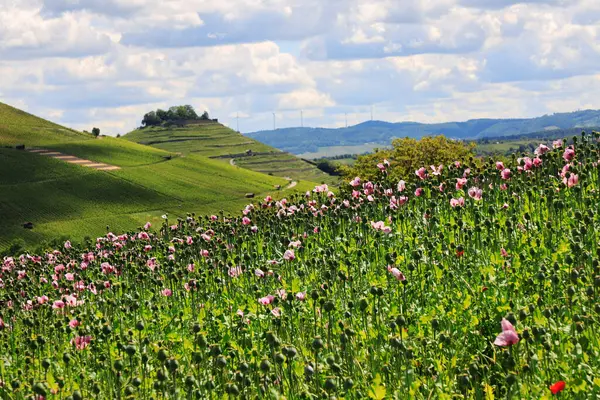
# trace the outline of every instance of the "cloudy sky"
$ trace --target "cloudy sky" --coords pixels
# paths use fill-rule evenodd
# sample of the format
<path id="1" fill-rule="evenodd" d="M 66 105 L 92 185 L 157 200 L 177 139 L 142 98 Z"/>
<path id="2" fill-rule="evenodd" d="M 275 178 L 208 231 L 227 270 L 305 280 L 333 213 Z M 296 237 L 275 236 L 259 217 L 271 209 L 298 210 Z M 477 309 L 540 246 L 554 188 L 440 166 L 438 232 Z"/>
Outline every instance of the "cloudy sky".
<path id="1" fill-rule="evenodd" d="M 272 128 L 275 112 L 277 127 L 299 126 L 302 109 L 305 125 L 334 127 L 357 123 L 369 119 L 372 106 L 375 119 L 394 121 L 408 120 L 434 122 L 484 117 L 518 117 L 589 108 L 600 108 L 600 0 L 121 0 L 0 0 L 0 101 L 81 130 L 99 126 L 103 133 L 124 133 L 139 125 L 144 112 L 177 104 L 190 104 L 235 128 L 237 114 L 242 132 Z"/>

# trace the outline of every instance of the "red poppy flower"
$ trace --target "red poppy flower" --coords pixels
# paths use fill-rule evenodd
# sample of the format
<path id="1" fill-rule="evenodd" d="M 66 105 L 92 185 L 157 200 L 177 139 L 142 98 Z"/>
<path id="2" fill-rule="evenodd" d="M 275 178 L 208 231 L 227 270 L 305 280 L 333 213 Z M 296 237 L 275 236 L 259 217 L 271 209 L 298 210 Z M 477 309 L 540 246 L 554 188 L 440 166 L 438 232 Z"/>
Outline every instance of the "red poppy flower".
<path id="1" fill-rule="evenodd" d="M 552 393 L 555 395 L 564 390 L 566 385 L 564 381 L 557 381 L 557 382 L 553 384 L 549 387 Z"/>

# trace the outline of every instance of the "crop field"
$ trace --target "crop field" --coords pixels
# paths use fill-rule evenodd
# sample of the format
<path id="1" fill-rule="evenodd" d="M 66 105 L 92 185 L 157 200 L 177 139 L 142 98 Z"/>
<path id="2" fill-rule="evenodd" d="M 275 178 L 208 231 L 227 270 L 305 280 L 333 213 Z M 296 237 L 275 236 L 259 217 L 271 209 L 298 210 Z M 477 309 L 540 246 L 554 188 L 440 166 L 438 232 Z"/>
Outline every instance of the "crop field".
<path id="1" fill-rule="evenodd" d="M 185 127 L 175 127 L 171 128 L 159 127 L 153 127 L 136 130 L 124 136 L 125 139 L 175 153 L 202 155 L 208 157 L 217 158 L 222 162 L 229 162 L 232 158 L 238 166 L 251 170 L 280 177 L 289 177 L 295 180 L 306 180 L 318 183 L 325 182 L 334 183 L 336 179 L 321 171 L 313 165 L 294 156 L 271 147 L 244 136 L 218 123 L 212 124 L 192 125 Z M 256 154 L 250 156 L 245 153 L 249 150 Z"/>
<path id="2" fill-rule="evenodd" d="M 164 161 L 167 156 L 175 157 L 177 155 L 151 147 L 141 145 L 120 139 L 109 137 L 103 137 L 98 139 L 81 141 L 68 142 L 46 146 L 45 148 L 58 151 L 67 154 L 94 161 L 115 165 L 122 167 L 127 167 L 154 164 Z"/>
<path id="3" fill-rule="evenodd" d="M 178 219 L 169 214 L 151 224 L 140 223 L 138 229 L 114 230 L 79 246 L 67 240 L 38 254 L 15 254 L 4 258 L 0 274 L 0 397 L 11 399 L 33 398 L 58 399 L 238 399 L 458 399 L 594 399 L 600 397 L 600 142 L 598 134 L 553 143 L 553 149 L 540 144 L 535 154 L 505 162 L 474 160 L 415 171 L 417 178 L 392 182 L 388 174 L 389 165 L 381 159 L 380 174 L 371 182 L 357 177 L 333 194 L 325 184 L 278 202 L 267 196 L 245 206 L 240 216 L 190 215 Z M 180 188 L 176 182 L 166 193 L 172 197 Z M 175 177 L 178 168 L 161 172 Z"/>

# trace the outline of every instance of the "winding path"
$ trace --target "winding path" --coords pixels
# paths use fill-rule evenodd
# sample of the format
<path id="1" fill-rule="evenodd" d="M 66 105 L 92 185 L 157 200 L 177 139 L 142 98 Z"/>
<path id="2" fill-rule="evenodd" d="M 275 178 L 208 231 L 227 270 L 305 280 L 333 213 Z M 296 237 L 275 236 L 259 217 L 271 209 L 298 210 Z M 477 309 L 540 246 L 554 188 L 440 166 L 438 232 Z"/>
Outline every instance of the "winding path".
<path id="1" fill-rule="evenodd" d="M 122 169 L 120 167 L 104 163 L 96 162 L 80 158 L 55 151 L 46 149 L 27 149 L 28 152 L 46 156 L 61 160 L 69 163 L 87 167 L 102 171 L 110 171 Z"/>

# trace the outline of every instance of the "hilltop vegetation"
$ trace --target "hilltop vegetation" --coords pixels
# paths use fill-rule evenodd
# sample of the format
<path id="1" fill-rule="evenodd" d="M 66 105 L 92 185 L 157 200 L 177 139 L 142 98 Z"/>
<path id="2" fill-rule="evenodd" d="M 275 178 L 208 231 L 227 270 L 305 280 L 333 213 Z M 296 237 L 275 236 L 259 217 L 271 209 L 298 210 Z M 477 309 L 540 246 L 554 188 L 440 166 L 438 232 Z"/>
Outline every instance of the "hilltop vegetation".
<path id="1" fill-rule="evenodd" d="M 249 136 L 264 143 L 295 154 L 300 154 L 312 152 L 319 152 L 321 156 L 329 156 L 351 152 L 356 152 L 356 150 L 346 150 L 342 147 L 370 144 L 380 147 L 389 146 L 393 139 L 406 137 L 415 138 L 440 135 L 455 139 L 481 139 L 489 137 L 511 136 L 554 129 L 585 128 L 600 126 L 600 110 L 586 110 L 568 113 L 558 113 L 530 119 L 475 119 L 464 122 L 454 122 L 431 124 L 425 124 L 413 122 L 392 123 L 380 121 L 368 121 L 351 127 L 335 129 L 315 128 L 286 128 L 273 131 L 263 131 L 246 134 Z M 327 148 L 334 146 L 338 147 L 331 150 L 337 153 L 328 153 Z"/>
<path id="2" fill-rule="evenodd" d="M 595 399 L 600 395 L 600 307 L 598 300 L 600 268 L 600 135 L 594 134 L 554 143 L 552 147 L 540 146 L 526 157 L 480 163 L 456 160 L 431 171 L 426 163 L 399 181 L 393 178 L 398 159 L 381 165 L 372 180 L 355 176 L 337 195 L 321 184 L 308 193 L 278 201 L 268 198 L 249 205 L 236 217 L 190 215 L 100 237 L 79 247 L 67 241 L 38 254 L 16 254 L 4 258 L 0 272 L 0 340 L 3 344 L 0 397 L 90 398 L 255 399 L 443 399 L 464 398 L 487 399 Z"/>
<path id="3" fill-rule="evenodd" d="M 213 121 L 200 124 L 189 124 L 179 127 L 175 126 L 167 127 L 152 127 L 136 130 L 125 135 L 124 139 L 146 145 L 176 153 L 201 155 L 219 160 L 226 163 L 232 163 L 243 168 L 271 175 L 318 183 L 324 182 L 333 183 L 336 179 L 322 172 L 311 163 L 242 135 L 223 125 Z"/>
<path id="4" fill-rule="evenodd" d="M 257 194 L 275 193 L 275 185 L 284 187 L 288 184 L 286 180 L 235 167 L 200 155 L 192 154 L 181 157 L 174 153 L 124 140 L 107 137 L 97 138 L 57 125 L 1 104 L 2 119 L 0 123 L 0 146 L 11 146 L 0 150 L 0 194 L 0 249 L 15 245 L 31 247 L 60 236 L 68 236 L 78 241 L 87 236 L 97 236 L 106 232 L 106 227 L 117 230 L 130 229 L 148 220 L 157 222 L 164 213 L 176 218 L 185 216 L 187 212 L 233 212 L 245 203 L 245 194 L 251 192 Z M 17 144 L 59 151 L 66 154 L 121 167 L 114 171 L 99 171 L 13 148 Z M 33 223 L 33 229 L 23 229 L 26 222 Z M 308 186 L 301 184 L 297 188 L 302 191 Z"/>
<path id="5" fill-rule="evenodd" d="M 160 109 L 146 113 L 143 118 L 142 123 L 143 127 L 167 125 L 182 121 L 209 121 L 210 119 L 208 112 L 206 111 L 200 116 L 198 116 L 194 108 L 190 105 L 185 105 L 181 106 L 172 106 L 167 111 Z"/>

